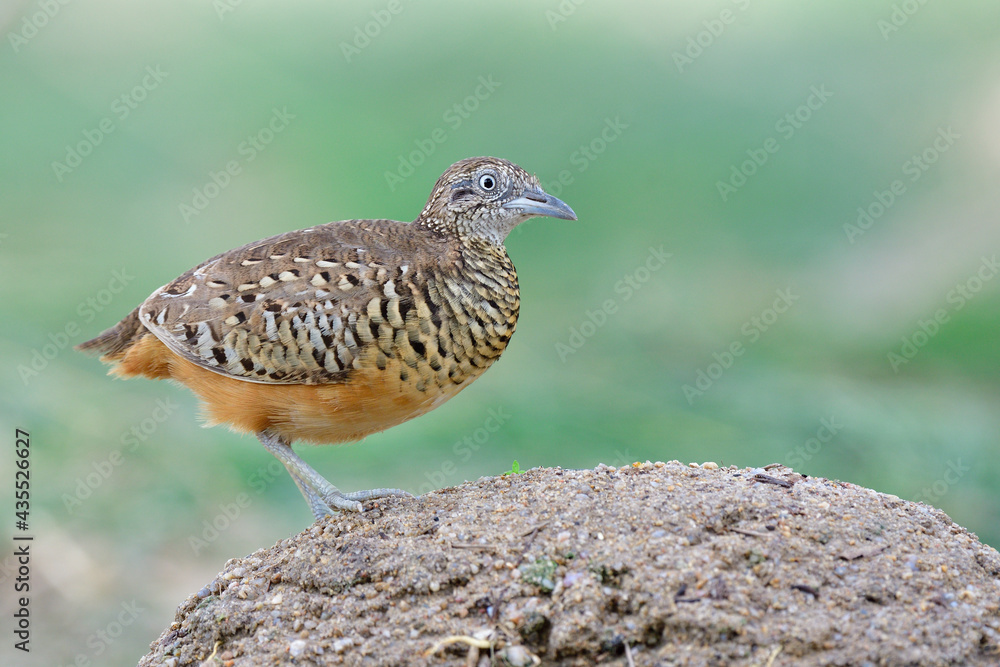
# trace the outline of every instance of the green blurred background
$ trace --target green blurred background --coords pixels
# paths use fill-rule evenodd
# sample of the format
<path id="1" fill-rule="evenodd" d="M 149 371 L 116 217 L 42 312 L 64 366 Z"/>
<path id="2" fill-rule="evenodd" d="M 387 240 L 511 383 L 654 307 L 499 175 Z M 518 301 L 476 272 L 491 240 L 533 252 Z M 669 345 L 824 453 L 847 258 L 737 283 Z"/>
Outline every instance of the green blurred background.
<path id="1" fill-rule="evenodd" d="M 441 409 L 355 446 L 306 450 L 306 459 L 344 489 L 398 486 L 417 492 L 523 466 L 589 467 L 651 459 L 759 466 L 773 462 L 937 505 L 992 545 L 1000 545 L 999 279 L 993 262 L 1000 245 L 1000 7 L 994 2 L 762 2 L 486 3 L 187 1 L 8 2 L 0 6 L 0 262 L 2 269 L 3 433 L 10 453 L 18 426 L 32 437 L 33 639 L 30 660 L 10 647 L 11 546 L 3 550 L 4 665 L 135 664 L 185 597 L 210 581 L 226 562 L 307 527 L 311 519 L 297 489 L 253 438 L 200 428 L 192 395 L 165 382 L 110 380 L 99 362 L 67 349 L 112 325 L 159 286 L 211 255 L 280 232 L 349 217 L 414 218 L 442 170 L 464 156 L 498 155 L 524 166 L 579 213 L 579 222 L 535 220 L 514 231 L 507 243 L 523 283 L 520 327 L 503 359 L 481 380 Z M 12 454 L 3 456 L 3 507 L 12 508 Z M 2 544 L 11 545 L 12 518 L 0 524 Z M 504 423 L 486 437 L 491 414 Z M 480 448 L 455 448 L 466 437 Z"/>

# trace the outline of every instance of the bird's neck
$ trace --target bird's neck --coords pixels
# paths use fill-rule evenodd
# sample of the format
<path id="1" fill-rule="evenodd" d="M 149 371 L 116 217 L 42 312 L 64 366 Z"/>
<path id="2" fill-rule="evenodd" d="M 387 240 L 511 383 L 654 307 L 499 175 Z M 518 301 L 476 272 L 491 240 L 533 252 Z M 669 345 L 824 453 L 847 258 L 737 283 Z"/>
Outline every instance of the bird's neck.
<path id="1" fill-rule="evenodd" d="M 436 234 L 456 239 L 464 246 L 470 245 L 488 244 L 498 248 L 503 252 L 504 242 L 509 233 L 521 220 L 513 219 L 507 224 L 497 222 L 487 225 L 474 223 L 427 208 L 414 220 L 412 224 Z"/>
<path id="2" fill-rule="evenodd" d="M 514 266 L 503 245 L 498 245 L 490 241 L 476 237 L 467 237 L 460 239 L 460 251 L 467 271 L 480 272 L 488 276 L 495 276 L 517 288 L 517 279 Z"/>

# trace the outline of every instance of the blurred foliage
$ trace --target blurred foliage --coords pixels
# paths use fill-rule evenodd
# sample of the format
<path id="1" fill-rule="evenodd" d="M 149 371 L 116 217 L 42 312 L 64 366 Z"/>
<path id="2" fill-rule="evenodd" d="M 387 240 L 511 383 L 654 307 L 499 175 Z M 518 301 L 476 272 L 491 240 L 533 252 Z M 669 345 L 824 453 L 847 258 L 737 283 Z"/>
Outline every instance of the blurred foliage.
<path id="1" fill-rule="evenodd" d="M 443 168 L 468 155 L 498 155 L 523 165 L 578 212 L 579 222 L 536 220 L 514 231 L 507 246 L 520 271 L 523 306 L 519 329 L 501 363 L 461 395 L 433 413 L 351 447 L 308 449 L 304 456 L 335 483 L 350 489 L 394 485 L 420 492 L 502 470 L 515 458 L 525 466 L 577 467 L 672 459 L 755 466 L 774 462 L 936 505 L 994 545 L 1000 544 L 999 282 L 988 267 L 1000 243 L 997 178 L 1000 161 L 1000 7 L 995 3 L 651 3 L 295 3 L 102 0 L 88 3 L 9 2 L 0 11 L 6 45 L 0 52 L 0 249 L 6 433 L 25 427 L 33 438 L 33 526 L 38 533 L 36 641 L 30 664 L 70 664 L 79 654 L 103 664 L 134 664 L 184 596 L 210 581 L 226 559 L 266 546 L 308 525 L 309 513 L 292 482 L 252 438 L 197 427 L 195 400 L 168 383 L 110 381 L 98 363 L 66 348 L 112 325 L 159 286 L 214 253 L 283 231 L 348 217 L 414 218 Z M 134 598 L 146 611 L 112 644 L 94 638 Z M 894 16 L 897 4 L 919 9 Z"/>

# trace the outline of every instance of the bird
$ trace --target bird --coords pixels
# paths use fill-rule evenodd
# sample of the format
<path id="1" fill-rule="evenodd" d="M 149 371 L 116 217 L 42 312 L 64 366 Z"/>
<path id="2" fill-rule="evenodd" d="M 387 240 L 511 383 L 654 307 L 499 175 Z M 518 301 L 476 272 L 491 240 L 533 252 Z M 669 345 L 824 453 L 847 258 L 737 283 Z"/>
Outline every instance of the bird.
<path id="1" fill-rule="evenodd" d="M 342 492 L 293 451 L 292 443 L 333 444 L 357 441 L 431 411 L 459 393 L 499 359 L 515 331 L 520 303 L 517 273 L 503 242 L 518 224 L 537 216 L 576 221 L 576 213 L 564 202 L 544 191 L 535 175 L 500 157 L 474 157 L 455 162 L 439 177 L 422 211 L 411 223 L 375 218 L 332 222 L 263 239 L 212 257 L 158 289 L 116 325 L 76 347 L 111 365 L 110 375 L 172 380 L 187 387 L 199 398 L 207 425 L 225 424 L 238 433 L 251 433 L 284 465 L 317 520 L 338 511 L 364 512 L 364 501 L 394 496 L 411 497 L 405 490 L 388 488 Z"/>

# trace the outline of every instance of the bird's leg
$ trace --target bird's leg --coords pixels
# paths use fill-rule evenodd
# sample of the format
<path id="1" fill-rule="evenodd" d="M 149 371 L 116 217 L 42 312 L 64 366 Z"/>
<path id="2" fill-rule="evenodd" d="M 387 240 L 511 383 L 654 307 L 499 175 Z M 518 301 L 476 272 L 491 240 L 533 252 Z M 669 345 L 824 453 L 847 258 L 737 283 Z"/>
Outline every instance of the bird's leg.
<path id="1" fill-rule="evenodd" d="M 332 515 L 334 512 L 311 487 L 308 486 L 303 479 L 296 474 L 291 468 L 286 466 L 286 468 L 298 488 L 307 502 L 315 518 L 319 520 L 328 515 Z"/>
<path id="2" fill-rule="evenodd" d="M 266 449 L 272 453 L 286 468 L 296 482 L 317 519 L 321 518 L 327 511 L 317 512 L 316 499 L 324 503 L 330 509 L 340 509 L 361 512 L 363 508 L 360 503 L 346 498 L 338 489 L 324 478 L 296 454 L 289 443 L 283 438 L 271 432 L 265 431 L 257 434 L 259 439 Z"/>
<path id="3" fill-rule="evenodd" d="M 412 497 L 408 492 L 398 489 L 389 489 L 383 488 L 357 492 L 343 493 L 294 453 L 289 442 L 277 434 L 268 431 L 264 431 L 257 434 L 260 441 L 286 468 L 305 498 L 317 520 L 322 518 L 336 509 L 361 512 L 363 508 L 360 501 L 391 496 Z"/>

